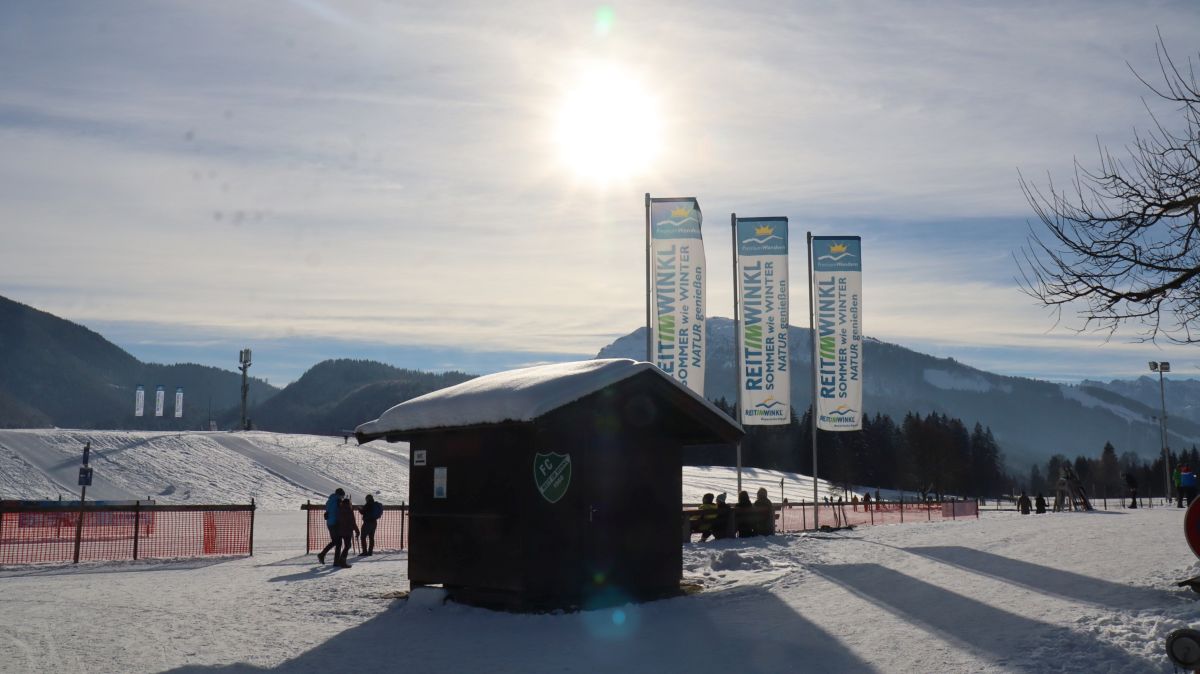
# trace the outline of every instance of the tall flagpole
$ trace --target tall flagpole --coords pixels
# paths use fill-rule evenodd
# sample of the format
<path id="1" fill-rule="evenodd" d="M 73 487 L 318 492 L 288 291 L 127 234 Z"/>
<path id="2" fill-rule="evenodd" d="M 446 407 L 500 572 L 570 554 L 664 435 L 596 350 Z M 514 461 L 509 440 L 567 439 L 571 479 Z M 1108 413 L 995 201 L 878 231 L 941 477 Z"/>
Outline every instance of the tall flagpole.
<path id="1" fill-rule="evenodd" d="M 651 308 L 652 294 L 651 245 L 651 198 L 650 193 L 645 193 L 645 211 L 646 233 L 645 253 L 646 267 L 646 325 L 647 329 L 646 342 L 646 361 L 654 364 L 652 341 L 653 334 L 652 323 L 652 312 Z"/>
<path id="2" fill-rule="evenodd" d="M 734 359 L 735 379 L 737 387 L 737 398 L 735 404 L 735 419 L 741 425 L 742 398 L 741 365 L 742 350 L 740 324 L 740 300 L 738 260 L 737 221 L 735 213 L 731 213 L 731 231 L 734 284 L 734 303 L 735 361 Z M 742 440 L 738 439 L 736 447 L 737 485 L 737 496 L 740 496 L 742 489 Z"/>
<path id="3" fill-rule="evenodd" d="M 806 233 L 807 243 L 806 247 L 807 259 L 806 276 L 807 274 L 806 286 L 808 290 L 810 337 L 812 348 L 810 374 L 810 392 L 811 400 L 810 409 L 811 443 L 813 462 L 812 478 L 813 482 L 814 508 L 814 529 L 819 529 L 818 467 L 816 411 L 815 403 L 816 399 L 817 339 L 814 322 L 812 283 L 812 235 L 810 231 Z"/>

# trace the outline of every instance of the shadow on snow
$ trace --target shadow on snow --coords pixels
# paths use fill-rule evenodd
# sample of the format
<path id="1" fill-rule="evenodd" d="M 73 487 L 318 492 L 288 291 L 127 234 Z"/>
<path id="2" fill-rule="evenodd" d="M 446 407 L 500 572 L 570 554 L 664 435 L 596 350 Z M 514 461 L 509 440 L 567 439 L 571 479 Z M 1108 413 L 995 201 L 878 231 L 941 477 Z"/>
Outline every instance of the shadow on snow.
<path id="1" fill-rule="evenodd" d="M 1140 658 L 1087 634 L 1064 627 L 1032 620 L 955 593 L 876 564 L 851 564 L 847 565 L 819 565 L 812 567 L 815 572 L 873 603 L 889 610 L 903 620 L 919 623 L 933 635 L 965 646 L 967 650 L 981 654 L 993 664 L 1018 671 L 1071 671 L 1073 662 L 1082 671 L 1102 662 L 1107 672 L 1142 672 L 1161 671 L 1160 664 Z"/>
<path id="2" fill-rule="evenodd" d="M 908 552 L 963 569 L 1016 584 L 1039 593 L 1046 593 L 1067 599 L 1115 609 L 1138 610 L 1162 608 L 1180 600 L 1176 594 L 1160 590 L 1142 588 L 1116 583 L 1050 567 L 1009 558 L 978 550 L 956 546 L 903 548 Z"/>
<path id="3" fill-rule="evenodd" d="M 589 611 L 558 614 L 512 614 L 452 604 L 428 606 L 401 600 L 379 615 L 272 669 L 241 663 L 223 666 L 186 666 L 169 671 L 179 674 L 245 674 L 269 671 L 339 671 L 346 668 L 373 671 L 395 667 L 407 672 L 479 671 L 498 672 L 563 671 L 726 671 L 744 673 L 792 671 L 866 673 L 878 671 L 845 648 L 837 638 L 805 619 L 776 596 L 758 587 Z"/>

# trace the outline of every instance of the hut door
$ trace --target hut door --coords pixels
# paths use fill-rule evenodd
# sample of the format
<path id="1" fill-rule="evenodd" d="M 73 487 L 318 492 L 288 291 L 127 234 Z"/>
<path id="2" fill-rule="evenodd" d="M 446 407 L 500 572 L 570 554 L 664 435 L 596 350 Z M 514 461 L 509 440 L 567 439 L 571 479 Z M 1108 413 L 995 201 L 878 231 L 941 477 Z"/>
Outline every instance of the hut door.
<path id="1" fill-rule="evenodd" d="M 620 506 L 619 499 L 608 490 L 603 490 L 593 483 L 589 491 L 585 511 L 587 534 L 584 545 L 584 552 L 587 560 L 589 580 L 596 586 L 603 587 L 611 581 L 614 572 L 620 544 L 620 530 L 617 510 Z"/>

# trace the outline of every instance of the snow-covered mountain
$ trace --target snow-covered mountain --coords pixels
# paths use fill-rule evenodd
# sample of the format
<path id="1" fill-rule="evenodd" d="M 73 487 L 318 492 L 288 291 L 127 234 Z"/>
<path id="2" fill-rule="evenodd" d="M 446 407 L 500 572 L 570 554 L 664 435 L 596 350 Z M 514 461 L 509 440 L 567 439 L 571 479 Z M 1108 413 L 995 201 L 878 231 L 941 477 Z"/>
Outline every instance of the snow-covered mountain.
<path id="1" fill-rule="evenodd" d="M 1134 380 L 1113 380 L 1106 382 L 1085 380 L 1082 385 L 1107 390 L 1136 401 L 1154 410 L 1159 410 L 1165 399 L 1169 420 L 1177 418 L 1200 423 L 1200 380 L 1189 378 L 1182 372 L 1166 374 L 1161 388 L 1157 377 L 1147 375 Z"/>
<path id="2" fill-rule="evenodd" d="M 865 408 L 868 414 L 884 413 L 899 421 L 910 411 L 924 415 L 935 412 L 962 419 L 970 428 L 977 421 L 992 429 L 1011 465 L 1020 469 L 1055 454 L 1096 456 L 1108 441 L 1121 453 L 1131 451 L 1148 458 L 1161 451 L 1156 407 L 1125 396 L 1113 387 L 1100 388 L 1090 383 L 1078 386 L 1000 375 L 973 368 L 948 358 L 938 358 L 879 340 L 867 339 L 864 344 Z M 733 320 L 712 316 L 706 321 L 707 350 L 706 397 L 735 400 Z M 790 326 L 792 406 L 802 412 L 810 403 L 809 371 L 812 353 L 809 329 Z M 602 349 L 597 357 L 645 358 L 646 328 L 639 328 Z M 1200 423 L 1180 415 L 1169 426 L 1172 447 L 1188 447 L 1200 441 Z"/>

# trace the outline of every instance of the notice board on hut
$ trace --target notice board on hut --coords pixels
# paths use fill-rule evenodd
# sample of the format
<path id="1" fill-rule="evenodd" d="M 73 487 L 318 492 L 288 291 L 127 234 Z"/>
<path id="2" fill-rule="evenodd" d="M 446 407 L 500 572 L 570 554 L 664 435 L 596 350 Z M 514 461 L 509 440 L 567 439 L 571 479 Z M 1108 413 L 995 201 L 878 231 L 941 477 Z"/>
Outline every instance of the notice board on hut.
<path id="1" fill-rule="evenodd" d="M 678 593 L 682 564 L 679 534 L 681 503 L 681 450 L 684 445 L 737 441 L 743 429 L 720 410 L 650 364 L 623 358 L 555 364 L 491 374 L 399 404 L 355 430 L 360 443 L 380 439 L 410 442 L 410 535 L 409 576 L 413 586 L 441 584 L 456 600 L 516 608 L 558 608 L 649 599 Z"/>

